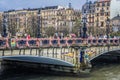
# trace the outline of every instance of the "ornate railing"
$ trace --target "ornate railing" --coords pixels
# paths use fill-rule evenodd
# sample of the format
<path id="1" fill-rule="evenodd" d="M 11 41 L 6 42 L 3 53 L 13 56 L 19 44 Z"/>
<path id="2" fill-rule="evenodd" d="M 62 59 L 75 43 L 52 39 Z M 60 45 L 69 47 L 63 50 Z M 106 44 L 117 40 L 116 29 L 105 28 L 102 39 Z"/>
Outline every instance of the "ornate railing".
<path id="1" fill-rule="evenodd" d="M 9 39 L 7 38 L 0 38 L 0 49 L 4 49 L 17 48 L 32 48 L 47 47 L 65 47 L 74 45 L 81 46 L 85 45 L 86 46 L 104 46 L 110 44 L 108 45 L 114 46 L 119 45 L 120 41 L 120 39 L 116 38 L 117 39 L 113 38 L 109 39 L 110 40 L 106 39 L 96 39 L 98 38 L 94 39 L 85 39 L 85 40 L 81 38 L 65 38 L 61 39 L 47 38 L 33 38 L 29 39 L 21 38 L 16 39 L 14 38 Z"/>

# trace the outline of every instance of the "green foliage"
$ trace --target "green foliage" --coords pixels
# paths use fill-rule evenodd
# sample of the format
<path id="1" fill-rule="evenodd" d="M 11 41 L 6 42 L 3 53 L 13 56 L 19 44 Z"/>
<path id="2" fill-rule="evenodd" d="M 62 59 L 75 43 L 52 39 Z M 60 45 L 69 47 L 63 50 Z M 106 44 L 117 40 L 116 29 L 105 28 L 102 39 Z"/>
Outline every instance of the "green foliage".
<path id="1" fill-rule="evenodd" d="M 110 34 L 111 37 L 118 36 L 120 36 L 120 31 L 116 32 L 114 32 Z"/>
<path id="2" fill-rule="evenodd" d="M 76 34 L 78 37 L 79 35 L 80 28 L 82 28 L 81 20 L 79 19 L 75 21 L 75 24 L 73 28 L 72 29 L 72 33 Z"/>
<path id="3" fill-rule="evenodd" d="M 65 35 L 63 36 L 67 36 L 69 33 L 69 27 L 68 26 L 66 27 L 60 27 L 60 29 L 56 32 L 61 32 Z"/>
<path id="4" fill-rule="evenodd" d="M 54 34 L 56 31 L 54 27 L 45 27 L 44 30 L 46 35 L 50 36 L 49 37 L 54 35 Z"/>

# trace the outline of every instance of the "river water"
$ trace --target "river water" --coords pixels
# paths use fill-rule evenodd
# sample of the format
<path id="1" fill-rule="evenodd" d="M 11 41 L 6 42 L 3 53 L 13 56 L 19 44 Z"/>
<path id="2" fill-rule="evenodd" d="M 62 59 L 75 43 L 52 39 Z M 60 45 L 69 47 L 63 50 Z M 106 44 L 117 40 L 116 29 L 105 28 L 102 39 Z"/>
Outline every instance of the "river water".
<path id="1" fill-rule="evenodd" d="M 25 73 L 27 72 L 23 73 L 25 72 L 19 73 L 14 73 L 14 71 L 9 71 L 8 73 L 4 74 L 1 76 L 0 77 L 1 77 L 0 80 L 120 80 L 120 64 L 110 64 L 108 65 L 100 66 L 92 69 L 90 73 L 85 74 L 81 74 L 78 76 L 70 76 L 72 75 L 68 76 L 64 76 L 65 73 L 61 73 L 64 74 L 60 76 L 56 75 L 54 75 L 56 76 L 47 74 L 31 73 Z"/>

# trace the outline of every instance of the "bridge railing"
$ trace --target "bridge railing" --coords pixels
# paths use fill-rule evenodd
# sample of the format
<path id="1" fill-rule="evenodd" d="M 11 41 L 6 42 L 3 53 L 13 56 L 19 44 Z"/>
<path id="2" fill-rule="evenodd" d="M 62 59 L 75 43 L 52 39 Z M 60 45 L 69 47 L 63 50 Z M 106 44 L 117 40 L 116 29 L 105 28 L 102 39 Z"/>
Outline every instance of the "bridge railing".
<path id="1" fill-rule="evenodd" d="M 16 42 L 16 47 L 19 48 L 27 48 L 27 39 L 21 38 L 22 39 L 17 39 Z"/>
<path id="2" fill-rule="evenodd" d="M 5 48 L 9 47 L 9 43 L 7 38 L 1 38 L 0 41 L 0 49 L 7 49 Z"/>
<path id="3" fill-rule="evenodd" d="M 30 48 L 35 48 L 39 47 L 40 43 L 38 39 L 36 38 L 31 39 L 27 40 L 27 46 Z"/>
<path id="4" fill-rule="evenodd" d="M 32 48 L 47 47 L 51 47 L 49 46 L 54 47 L 69 46 L 76 45 L 80 46 L 84 44 L 84 39 L 80 38 L 65 38 L 61 39 L 47 38 L 32 38 L 28 40 L 29 39 L 24 38 L 16 39 L 12 38 L 11 40 L 6 38 L 1 38 L 0 41 L 0 49 L 3 49 L 12 48 L 10 47 L 15 48 Z M 87 39 L 86 42 L 86 47 L 87 45 L 92 46 L 104 46 L 109 44 L 110 45 L 114 46 L 119 44 L 120 43 L 120 39 L 115 39 L 113 38 L 112 40 L 112 38 L 108 40 L 109 39 L 99 39 L 95 38 L 97 39 Z"/>

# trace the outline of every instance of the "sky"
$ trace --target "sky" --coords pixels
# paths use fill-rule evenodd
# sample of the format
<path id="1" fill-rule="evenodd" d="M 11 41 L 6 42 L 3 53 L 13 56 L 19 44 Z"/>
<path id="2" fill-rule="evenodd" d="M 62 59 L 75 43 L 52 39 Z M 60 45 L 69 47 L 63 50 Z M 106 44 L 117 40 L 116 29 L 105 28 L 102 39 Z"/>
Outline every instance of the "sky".
<path id="1" fill-rule="evenodd" d="M 85 0 L 0 0 L 0 11 L 6 11 L 12 9 L 17 9 L 15 10 L 26 8 L 38 8 L 48 6 L 54 6 L 58 5 L 68 7 L 68 4 L 71 3 L 73 8 L 77 9 L 81 9 L 82 5 L 87 1 Z M 94 1 L 96 0 L 92 0 L 90 1 Z"/>

